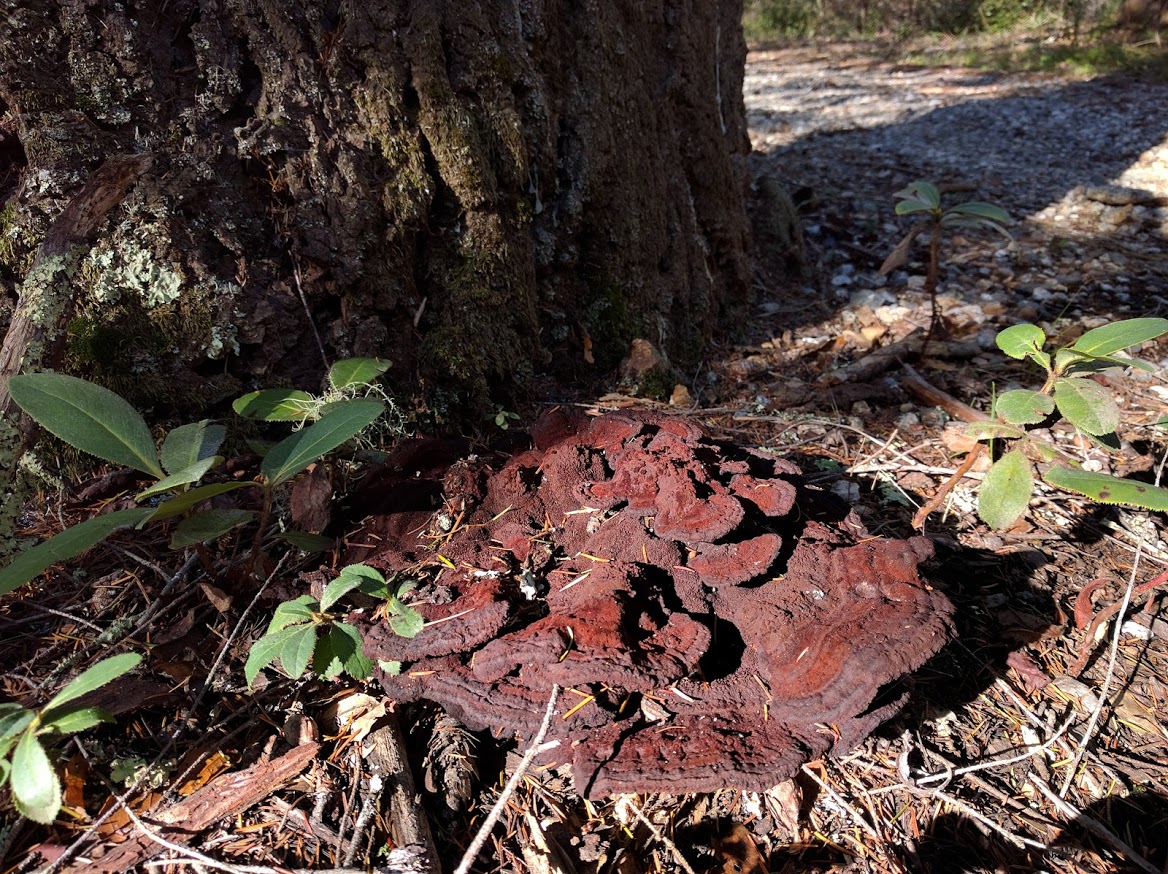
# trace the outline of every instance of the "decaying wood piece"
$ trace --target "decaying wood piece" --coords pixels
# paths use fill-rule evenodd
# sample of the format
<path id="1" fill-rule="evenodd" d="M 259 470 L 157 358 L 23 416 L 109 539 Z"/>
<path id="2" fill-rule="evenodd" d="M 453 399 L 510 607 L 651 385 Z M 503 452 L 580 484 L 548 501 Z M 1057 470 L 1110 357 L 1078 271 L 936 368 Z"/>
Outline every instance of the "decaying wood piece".
<path id="1" fill-rule="evenodd" d="M 369 765 L 385 782 L 385 791 L 394 842 L 398 846 L 421 847 L 418 859 L 419 871 L 439 874 L 438 856 L 427 818 L 414 783 L 412 772 L 406 753 L 403 736 L 396 714 L 390 714 L 386 723 L 372 732 L 369 737 L 372 748 L 367 758 Z"/>
<path id="2" fill-rule="evenodd" d="M 172 842 L 182 843 L 221 819 L 242 813 L 299 775 L 315 757 L 320 744 L 311 743 L 296 747 L 279 758 L 259 762 L 243 770 L 222 775 L 214 779 L 193 794 L 147 820 L 161 836 Z M 119 834 L 108 837 L 106 844 L 117 842 L 105 853 L 95 858 L 93 849 L 87 852 L 84 861 L 76 861 L 63 870 L 96 874 L 113 874 L 131 870 L 161 852 L 165 848 L 129 823 Z"/>
<path id="3" fill-rule="evenodd" d="M 919 400 L 930 405 L 940 407 L 955 418 L 968 423 L 988 421 L 988 415 L 967 405 L 929 383 L 910 365 L 906 363 L 902 365 L 904 375 L 902 382 L 905 389 Z"/>
<path id="4" fill-rule="evenodd" d="M 20 417 L 12 411 L 8 387 L 9 378 L 22 370 L 38 369 L 51 360 L 72 311 L 71 279 L 88 249 L 90 240 L 108 213 L 122 201 L 133 185 L 152 164 L 150 155 L 119 155 L 106 160 L 50 227 L 19 290 L 19 300 L 0 350 L 0 555 L 10 552 L 14 523 L 23 506 L 23 490 L 19 488 L 17 464 L 27 445 L 27 432 L 20 427 Z"/>

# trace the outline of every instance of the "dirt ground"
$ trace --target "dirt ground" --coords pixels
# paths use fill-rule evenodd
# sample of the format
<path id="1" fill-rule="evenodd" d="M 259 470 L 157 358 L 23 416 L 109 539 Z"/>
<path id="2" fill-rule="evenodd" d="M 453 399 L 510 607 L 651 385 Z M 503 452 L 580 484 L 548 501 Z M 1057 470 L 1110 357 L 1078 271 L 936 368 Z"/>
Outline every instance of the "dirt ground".
<path id="1" fill-rule="evenodd" d="M 955 472 L 963 459 L 955 408 L 988 409 L 991 391 L 1035 384 L 1038 376 L 996 350 L 993 336 L 1007 325 L 1030 320 L 1062 340 L 1117 318 L 1168 315 L 1168 87 L 1128 80 L 906 68 L 844 46 L 757 51 L 750 57 L 746 87 L 759 192 L 768 177 L 789 194 L 797 215 L 802 255 L 759 251 L 754 318 L 696 374 L 679 375 L 672 405 L 636 399 L 625 385 L 578 405 L 585 412 L 646 410 L 798 464 L 808 485 L 851 503 L 873 536 L 910 538 L 913 516 Z M 760 791 L 625 794 L 585 801 L 577 795 L 567 767 L 527 769 L 472 870 L 484 872 L 1046 871 L 1098 872 L 1166 869 L 1168 620 L 1157 587 L 1168 561 L 1161 515 L 1100 506 L 1040 487 L 1026 517 L 1007 531 L 992 531 L 976 518 L 974 487 L 986 468 L 975 464 L 925 523 L 935 554 L 922 573 L 953 605 L 954 639 L 912 676 L 907 707 L 847 754 L 808 762 L 792 779 Z M 119 685 L 103 702 L 120 720 L 66 748 L 66 813 L 54 828 L 0 824 L 0 870 L 141 870 L 150 859 L 239 871 L 335 868 L 400 870 L 412 815 L 426 814 L 444 870 L 453 870 L 529 744 L 504 732 L 471 732 L 431 704 L 385 705 L 374 687 L 271 678 L 252 696 L 244 690 L 240 668 L 274 601 L 293 596 L 321 561 L 291 562 L 258 607 L 233 599 L 228 581 L 189 583 L 193 565 L 157 567 L 161 546 L 123 536 L 89 564 L 0 612 L 5 662 L 29 666 L 3 675 L 4 693 L 12 698 L 43 682 L 34 666 L 86 664 L 115 639 L 150 648 L 150 674 Z M 983 232 L 954 234 L 945 251 L 938 296 L 948 334 L 916 367 L 918 384 L 894 357 L 875 367 L 873 354 L 929 326 L 922 246 L 886 277 L 878 269 L 909 227 L 893 214 L 894 192 L 920 178 L 942 185 L 946 198 L 993 201 L 1009 210 L 1011 239 Z M 1069 431 L 1051 434 L 1103 471 L 1151 477 L 1163 465 L 1168 391 L 1162 375 L 1136 373 L 1107 378 L 1124 399 L 1120 453 L 1080 445 Z M 131 793 L 108 782 L 112 762 L 132 760 Z M 419 789 L 402 785 L 396 750 L 404 750 Z M 954 406 L 924 400 L 919 381 L 952 397 Z M 1140 350 L 1145 360 L 1168 364 L 1168 343 Z M 761 194 L 754 202 L 755 224 L 772 220 Z M 30 533 L 48 533 L 55 520 L 30 518 Z M 1138 590 L 1119 619 L 1110 609 Z M 345 542 L 361 547 L 355 526 Z"/>

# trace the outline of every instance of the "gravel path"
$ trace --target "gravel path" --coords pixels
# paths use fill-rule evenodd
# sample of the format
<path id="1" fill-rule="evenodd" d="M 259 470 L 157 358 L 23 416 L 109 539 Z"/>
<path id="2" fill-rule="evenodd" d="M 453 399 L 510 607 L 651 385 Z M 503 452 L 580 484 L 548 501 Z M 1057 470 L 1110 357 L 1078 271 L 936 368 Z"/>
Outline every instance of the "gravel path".
<path id="1" fill-rule="evenodd" d="M 986 241 L 987 252 L 966 251 L 966 260 L 981 268 L 980 277 L 1006 293 L 997 299 L 1023 306 L 1022 317 L 1045 316 L 1044 303 L 1066 313 L 1168 312 L 1168 85 L 1117 77 L 1075 78 L 1042 74 L 989 72 L 958 68 L 911 68 L 856 55 L 852 48 L 832 46 L 753 52 L 748 61 L 745 94 L 757 171 L 775 176 L 790 190 L 809 188 L 814 198 L 802 214 L 810 246 L 830 273 L 854 260 L 856 288 L 907 226 L 893 219 L 893 192 L 917 178 L 960 187 L 956 199 L 990 200 L 1006 207 L 1017 221 L 1011 259 L 1005 259 L 1000 238 Z M 950 268 L 948 291 L 960 297 L 978 281 Z M 1038 287 L 1038 300 L 1023 299 Z M 871 251 L 868 263 L 855 252 Z"/>

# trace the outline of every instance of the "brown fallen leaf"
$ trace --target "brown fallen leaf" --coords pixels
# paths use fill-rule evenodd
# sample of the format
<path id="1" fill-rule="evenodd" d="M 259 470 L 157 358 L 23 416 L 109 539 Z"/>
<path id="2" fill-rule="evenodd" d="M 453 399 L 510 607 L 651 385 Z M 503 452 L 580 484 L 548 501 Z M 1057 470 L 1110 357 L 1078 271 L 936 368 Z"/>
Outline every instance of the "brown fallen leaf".
<path id="1" fill-rule="evenodd" d="M 331 519 L 331 504 L 333 493 L 330 473 L 326 464 L 316 464 L 310 468 L 307 474 L 297 480 L 292 492 L 290 501 L 292 522 L 294 528 L 314 534 L 319 534 L 327 527 Z"/>
<path id="2" fill-rule="evenodd" d="M 726 836 L 715 839 L 714 850 L 716 862 L 712 870 L 718 874 L 768 874 L 765 862 L 752 836 L 742 824 L 735 823 Z"/>

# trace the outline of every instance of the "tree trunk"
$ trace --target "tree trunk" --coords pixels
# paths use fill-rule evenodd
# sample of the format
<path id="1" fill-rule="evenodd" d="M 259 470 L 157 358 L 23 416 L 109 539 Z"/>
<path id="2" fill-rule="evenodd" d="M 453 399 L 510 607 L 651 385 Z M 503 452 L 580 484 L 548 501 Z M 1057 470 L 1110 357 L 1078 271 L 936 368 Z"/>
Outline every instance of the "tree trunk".
<path id="1" fill-rule="evenodd" d="M 157 3 L 9 1 L 0 28 L 0 275 L 11 301 L 48 226 L 109 155 L 150 154 L 153 166 L 111 214 L 69 281 L 72 314 L 62 367 L 104 382 L 142 406 L 188 416 L 259 384 L 318 388 L 326 357 L 388 356 L 398 391 L 423 394 L 437 413 L 459 418 L 513 399 L 541 373 L 559 380 L 599 375 L 619 361 L 634 336 L 649 339 L 681 366 L 695 363 L 718 324 L 747 303 L 745 195 L 747 142 L 741 89 L 745 52 L 739 22 L 742 1 L 605 3 L 564 0 L 171 0 Z"/>

